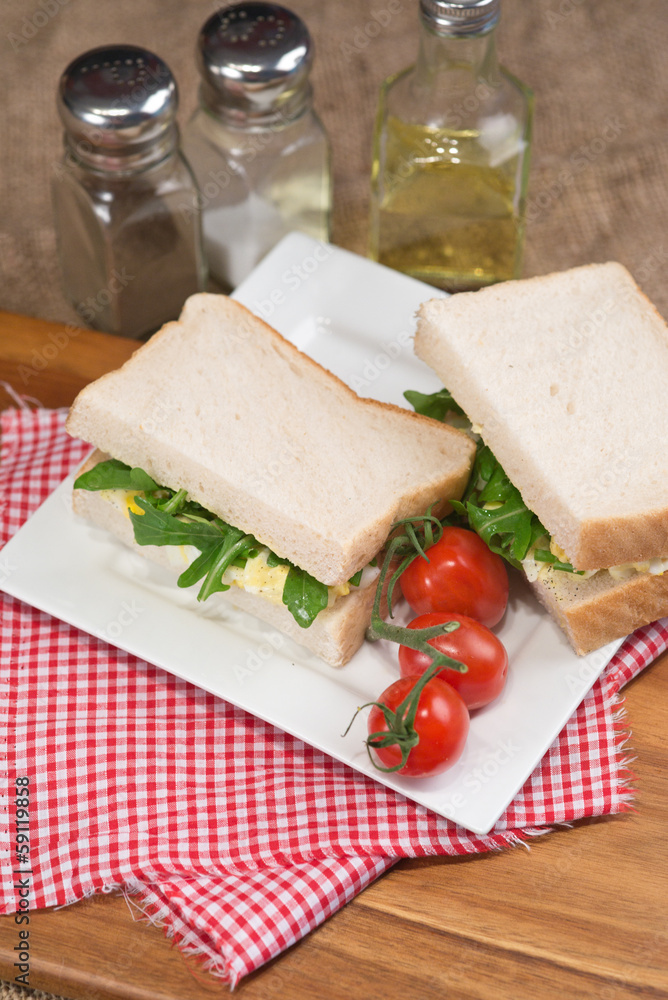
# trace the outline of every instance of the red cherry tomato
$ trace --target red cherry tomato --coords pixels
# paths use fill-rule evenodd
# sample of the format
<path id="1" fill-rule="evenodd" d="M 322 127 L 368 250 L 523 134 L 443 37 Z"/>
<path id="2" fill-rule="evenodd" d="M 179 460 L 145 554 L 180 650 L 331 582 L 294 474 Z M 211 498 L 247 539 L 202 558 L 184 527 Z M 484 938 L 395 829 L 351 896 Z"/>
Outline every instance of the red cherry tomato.
<path id="1" fill-rule="evenodd" d="M 508 601 L 508 577 L 502 557 L 491 551 L 475 532 L 454 526 L 445 526 L 441 539 L 426 551 L 428 561 L 421 557 L 415 558 L 402 574 L 400 580 L 402 590 L 410 606 L 417 615 L 455 610 L 490 627 L 496 624 L 503 616 Z"/>
<path id="2" fill-rule="evenodd" d="M 426 641 L 434 648 L 467 665 L 468 671 L 464 673 L 446 668 L 438 674 L 438 678 L 443 679 L 455 689 L 470 710 L 482 707 L 498 697 L 505 685 L 508 666 L 507 652 L 501 641 L 485 626 L 471 618 L 460 614 L 433 613 L 418 616 L 407 626 L 412 629 L 426 628 L 452 621 L 460 622 L 460 627 L 454 631 Z M 420 675 L 431 666 L 431 660 L 426 654 L 406 646 L 400 646 L 398 655 L 402 676 Z"/>
<path id="3" fill-rule="evenodd" d="M 469 715 L 466 706 L 452 686 L 436 677 L 427 682 L 420 694 L 414 727 L 420 741 L 411 749 L 406 763 L 397 773 L 405 776 L 418 777 L 438 774 L 450 767 L 459 759 L 464 748 L 469 729 Z M 398 679 L 384 691 L 378 700 L 394 711 L 401 703 L 421 678 L 417 675 Z M 395 745 L 375 749 L 372 741 L 368 742 L 383 767 L 394 767 L 401 762 L 402 756 L 400 749 Z M 368 734 L 388 731 L 388 725 L 381 709 L 374 705 L 371 710 L 368 721 Z"/>

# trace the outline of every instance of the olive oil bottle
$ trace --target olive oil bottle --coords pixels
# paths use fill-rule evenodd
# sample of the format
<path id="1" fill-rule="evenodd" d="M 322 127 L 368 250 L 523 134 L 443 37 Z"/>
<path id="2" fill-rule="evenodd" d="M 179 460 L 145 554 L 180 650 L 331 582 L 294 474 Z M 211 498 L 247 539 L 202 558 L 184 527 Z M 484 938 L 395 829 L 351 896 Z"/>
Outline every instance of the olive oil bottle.
<path id="1" fill-rule="evenodd" d="M 495 36 L 500 0 L 420 0 L 420 45 L 417 64 L 386 80 L 381 90 L 374 143 L 370 256 L 382 263 L 449 291 L 468 290 L 520 276 L 524 231 L 524 215 L 531 132 L 532 92 L 497 64 Z"/>

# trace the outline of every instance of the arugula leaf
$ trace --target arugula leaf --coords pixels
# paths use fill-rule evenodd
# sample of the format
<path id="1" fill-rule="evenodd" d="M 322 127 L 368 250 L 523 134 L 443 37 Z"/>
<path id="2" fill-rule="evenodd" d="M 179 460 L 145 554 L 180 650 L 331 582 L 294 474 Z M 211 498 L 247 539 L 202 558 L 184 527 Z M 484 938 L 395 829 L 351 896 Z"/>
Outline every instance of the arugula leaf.
<path id="1" fill-rule="evenodd" d="M 286 579 L 282 597 L 282 601 L 302 628 L 307 628 L 313 623 L 318 613 L 326 608 L 328 603 L 328 587 L 303 570 L 295 566 L 291 566 Z"/>
<path id="2" fill-rule="evenodd" d="M 524 504 L 520 492 L 512 483 L 488 446 L 479 440 L 470 479 L 461 501 L 450 501 L 454 510 L 486 543 L 491 550 L 497 553 L 516 568 L 521 568 L 521 562 L 529 555 L 539 561 L 551 564 L 556 569 L 572 573 L 577 573 L 570 563 L 562 562 L 549 550 L 549 534 L 536 515 Z M 446 389 L 430 395 L 409 391 L 403 394 L 418 412 L 443 420 L 450 409 L 463 413 Z M 538 542 L 544 538 L 548 541 L 546 547 L 537 548 Z"/>
<path id="3" fill-rule="evenodd" d="M 363 569 L 358 570 L 348 581 L 351 585 L 355 586 L 359 586 L 362 577 Z"/>
<path id="4" fill-rule="evenodd" d="M 405 391 L 403 395 L 414 409 L 418 413 L 443 421 L 448 412 L 452 412 L 465 416 L 464 410 L 456 402 L 448 390 L 444 388 L 432 394 L 425 394 L 412 390 Z"/>
<path id="5" fill-rule="evenodd" d="M 230 564 L 258 546 L 254 537 L 221 521 L 205 522 L 199 520 L 192 522 L 185 521 L 153 506 L 147 501 L 137 497 L 136 502 L 144 512 L 143 514 L 130 513 L 137 543 L 141 545 L 191 545 L 199 549 L 200 555 L 178 578 L 179 587 L 189 587 L 203 579 L 197 600 L 204 601 L 214 592 L 229 590 L 229 585 L 222 582 L 223 575 Z"/>
<path id="6" fill-rule="evenodd" d="M 114 489 L 135 490 L 146 493 L 145 497 L 134 496 L 143 513 L 129 512 L 138 545 L 191 545 L 200 553 L 178 578 L 178 585 L 185 588 L 202 581 L 197 600 L 206 600 L 211 594 L 230 589 L 222 579 L 227 568 L 232 565 L 243 568 L 248 560 L 258 556 L 261 547 L 254 537 L 226 523 L 196 502 L 189 499 L 185 490 L 176 491 L 160 486 L 142 470 L 112 459 L 98 464 L 75 481 L 75 488 L 94 490 Z M 302 628 L 310 627 L 317 614 L 328 605 L 328 587 L 288 561 L 269 551 L 266 564 L 271 568 L 281 565 L 290 566 L 283 589 L 282 600 Z"/>
<path id="7" fill-rule="evenodd" d="M 127 490 L 136 489 L 140 491 L 152 491 L 159 488 L 157 483 L 145 472 L 139 468 L 132 468 L 114 458 L 100 463 L 90 470 L 77 478 L 73 488 L 94 491 L 109 489 L 123 489 Z"/>
<path id="8" fill-rule="evenodd" d="M 156 504 L 156 507 L 161 510 L 170 514 L 176 514 L 181 512 L 185 507 L 187 500 L 187 490 L 181 489 L 165 500 Z"/>
<path id="9" fill-rule="evenodd" d="M 222 578 L 228 567 L 251 549 L 258 545 L 253 536 L 245 534 L 238 529 L 227 526 L 228 530 L 219 546 L 213 550 L 209 558 L 204 560 L 204 564 L 200 568 L 204 581 L 198 595 L 198 600 L 204 601 L 213 593 L 229 590 L 229 585 L 222 582 Z M 182 581 L 184 574 L 178 580 L 179 586 L 187 586 Z M 197 563 L 203 558 L 199 557 Z"/>
<path id="10" fill-rule="evenodd" d="M 130 510 L 130 516 L 134 529 L 135 539 L 139 545 L 192 545 L 203 551 L 220 541 L 222 537 L 221 527 L 215 522 L 195 522 L 183 521 L 176 517 L 153 506 L 148 500 L 136 497 L 135 502 L 145 512 L 141 515 Z"/>
<path id="11" fill-rule="evenodd" d="M 267 563 L 268 567 L 273 568 L 282 565 L 286 565 L 290 566 L 293 565 L 288 559 L 282 558 L 278 556 L 273 552 L 269 551 L 267 558 Z"/>

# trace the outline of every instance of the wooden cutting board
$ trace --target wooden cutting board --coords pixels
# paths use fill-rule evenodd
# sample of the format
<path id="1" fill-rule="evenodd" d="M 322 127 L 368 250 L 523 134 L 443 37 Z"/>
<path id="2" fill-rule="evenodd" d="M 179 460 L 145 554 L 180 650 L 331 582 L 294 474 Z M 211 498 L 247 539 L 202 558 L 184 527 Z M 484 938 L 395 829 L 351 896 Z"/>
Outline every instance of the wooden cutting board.
<path id="1" fill-rule="evenodd" d="M 627 709 L 634 733 L 629 753 L 635 757 L 636 811 L 617 817 L 585 822 L 532 841 L 530 853 L 521 848 L 492 855 L 461 858 L 433 858 L 403 862 L 297 946 L 240 984 L 237 993 L 245 1000 L 364 1000 L 381 994 L 385 1000 L 409 997 L 419 1000 L 524 1000 L 615 1000 L 668 997 L 668 869 L 664 842 L 668 825 L 668 657 L 663 657 L 627 689 Z M 159 928 L 133 921 L 138 912 L 120 896 L 102 895 L 67 908 L 33 913 L 30 921 L 31 987 L 82 1000 L 201 1000 L 229 995 L 226 987 L 171 945 Z M 14 392 L 0 388 L 0 407 L 14 404 L 16 395 L 30 395 L 47 407 L 68 405 L 82 385 L 123 362 L 137 345 L 130 341 L 0 312 L 0 377 Z M 0 918 L 0 976 L 11 983 L 19 929 L 11 916 Z"/>

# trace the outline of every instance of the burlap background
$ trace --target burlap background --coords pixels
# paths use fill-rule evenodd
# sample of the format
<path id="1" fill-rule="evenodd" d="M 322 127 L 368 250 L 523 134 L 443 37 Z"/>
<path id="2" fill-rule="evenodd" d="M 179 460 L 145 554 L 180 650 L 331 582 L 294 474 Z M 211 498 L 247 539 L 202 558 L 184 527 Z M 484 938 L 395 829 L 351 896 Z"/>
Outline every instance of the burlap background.
<path id="1" fill-rule="evenodd" d="M 617 258 L 629 267 L 664 314 L 668 314 L 668 289 L 662 279 L 668 257 L 665 230 L 668 219 L 668 101 L 668 5 L 665 0 L 504 0 L 499 50 L 506 65 L 536 91 L 536 117 L 525 272 L 528 276 L 585 262 Z M 1 79 L 5 122 L 0 149 L 0 175 L 3 195 L 0 228 L 0 307 L 67 322 L 74 317 L 60 291 L 49 195 L 50 173 L 60 151 L 60 128 L 53 106 L 58 75 L 72 57 L 89 47 L 116 40 L 128 40 L 155 49 L 171 66 L 180 84 L 182 121 L 191 113 L 196 100 L 197 78 L 192 49 L 199 25 L 217 6 L 210 0 L 4 0 L 0 6 Z M 378 86 L 385 76 L 412 61 L 416 50 L 416 0 L 294 0 L 292 5 L 308 22 L 317 44 L 315 72 L 316 103 L 332 140 L 335 178 L 334 241 L 340 245 L 365 253 L 371 137 Z"/>
<path id="2" fill-rule="evenodd" d="M 505 0 L 499 46 L 504 64 L 536 91 L 536 108 L 525 273 L 529 276 L 586 262 L 618 259 L 629 268 L 664 315 L 668 316 L 667 282 L 668 168 L 668 5 L 665 0 Z M 197 81 L 192 49 L 199 26 L 218 5 L 209 0 L 4 0 L 0 6 L 0 73 L 4 122 L 0 147 L 2 218 L 0 224 L 0 308 L 68 322 L 75 316 L 61 295 L 49 196 L 50 174 L 60 152 L 60 128 L 55 114 L 54 95 L 58 76 L 70 59 L 87 48 L 113 41 L 129 41 L 152 48 L 170 63 L 180 85 L 182 121 L 195 106 Z M 316 40 L 315 101 L 332 140 L 335 181 L 334 241 L 363 254 L 366 247 L 371 134 L 378 87 L 383 77 L 414 60 L 418 0 L 290 0 L 290 4 L 307 22 Z M 23 995 L 10 989 L 0 995 L 5 1000 Z"/>

